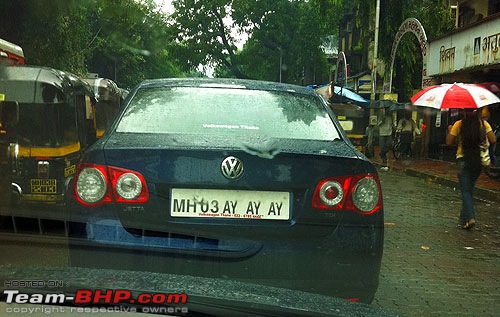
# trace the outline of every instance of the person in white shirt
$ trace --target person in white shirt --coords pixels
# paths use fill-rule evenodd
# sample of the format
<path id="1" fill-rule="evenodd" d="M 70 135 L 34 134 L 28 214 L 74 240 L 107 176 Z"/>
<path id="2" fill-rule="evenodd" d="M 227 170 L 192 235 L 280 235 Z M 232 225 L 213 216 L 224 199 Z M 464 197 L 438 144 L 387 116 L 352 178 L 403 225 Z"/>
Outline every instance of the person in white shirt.
<path id="1" fill-rule="evenodd" d="M 381 108 L 378 118 L 379 138 L 380 156 L 384 165 L 387 165 L 387 154 L 390 148 L 392 141 L 392 134 L 394 125 L 392 117 L 390 112 L 385 108 Z"/>
<path id="2" fill-rule="evenodd" d="M 397 129 L 396 131 L 400 133 L 401 147 L 401 155 L 404 157 L 409 157 L 411 149 L 411 143 L 413 142 L 415 135 L 420 135 L 420 130 L 417 125 L 415 121 L 411 118 L 411 111 L 406 110 L 404 116 L 398 123 Z"/>

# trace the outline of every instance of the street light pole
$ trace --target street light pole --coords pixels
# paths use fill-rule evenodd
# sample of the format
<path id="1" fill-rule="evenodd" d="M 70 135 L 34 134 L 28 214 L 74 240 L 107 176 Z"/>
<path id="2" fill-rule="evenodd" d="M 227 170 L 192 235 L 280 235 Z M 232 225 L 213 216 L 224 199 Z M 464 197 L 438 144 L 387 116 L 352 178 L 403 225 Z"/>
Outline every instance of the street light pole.
<path id="1" fill-rule="evenodd" d="M 377 69 L 378 47 L 379 26 L 380 12 L 380 0 L 376 0 L 376 9 L 375 24 L 374 43 L 374 47 L 372 67 L 372 75 L 371 96 L 370 95 L 371 102 L 375 100 Z M 374 126 L 370 122 L 369 126 L 367 146 L 372 156 L 374 152 L 373 149 L 373 136 Z M 375 109 L 370 109 L 370 119 L 375 115 Z"/>
<path id="2" fill-rule="evenodd" d="M 372 67 L 372 83 L 371 100 L 375 100 L 376 84 L 377 70 L 378 48 L 379 27 L 380 13 L 380 0 L 377 0 L 376 5 L 375 29 L 374 42 L 374 49 Z"/>

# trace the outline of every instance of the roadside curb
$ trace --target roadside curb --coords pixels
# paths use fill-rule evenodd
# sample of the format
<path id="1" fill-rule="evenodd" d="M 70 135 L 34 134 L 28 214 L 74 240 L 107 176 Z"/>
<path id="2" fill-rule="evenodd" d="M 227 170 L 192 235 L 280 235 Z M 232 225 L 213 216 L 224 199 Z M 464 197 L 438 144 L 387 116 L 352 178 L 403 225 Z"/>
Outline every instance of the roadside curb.
<path id="1" fill-rule="evenodd" d="M 407 175 L 424 179 L 429 180 L 436 183 L 447 187 L 459 189 L 459 185 L 458 181 L 435 175 L 431 173 L 420 171 L 414 169 L 401 166 L 395 166 L 390 169 L 402 171 Z M 487 200 L 500 201 L 500 191 L 496 191 L 478 186 L 477 184 L 474 189 L 474 195 L 482 199 Z M 372 162 L 379 170 L 381 166 L 385 166 L 380 163 L 376 162 Z"/>

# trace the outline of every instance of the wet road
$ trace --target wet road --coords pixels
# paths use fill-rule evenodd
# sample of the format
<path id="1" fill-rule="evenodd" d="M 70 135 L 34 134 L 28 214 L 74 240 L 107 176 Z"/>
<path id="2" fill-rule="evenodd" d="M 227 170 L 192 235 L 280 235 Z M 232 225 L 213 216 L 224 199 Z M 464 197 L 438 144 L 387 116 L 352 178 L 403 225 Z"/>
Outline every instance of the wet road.
<path id="1" fill-rule="evenodd" d="M 380 284 L 373 305 L 409 316 L 492 316 L 500 314 L 500 206 L 499 202 L 475 201 L 477 226 L 475 230 L 470 232 L 457 228 L 458 214 L 461 206 L 460 191 L 438 185 L 423 179 L 407 176 L 397 171 L 381 172 L 381 180 L 384 197 L 386 227 L 384 254 L 380 278 Z"/>
<path id="2" fill-rule="evenodd" d="M 457 218 L 461 203 L 458 189 L 454 190 L 419 178 L 408 176 L 396 171 L 382 172 L 380 174 L 384 197 L 386 216 L 385 248 L 381 272 L 379 289 L 372 305 L 407 316 L 498 316 L 500 311 L 500 206 L 498 202 L 475 201 L 477 220 L 477 228 L 471 232 L 457 228 Z M 17 235 L 0 234 L 0 265 L 9 264 L 13 266 L 37 263 L 44 266 L 63 267 L 67 266 L 67 250 L 65 237 L 41 237 L 33 236 L 22 239 Z"/>

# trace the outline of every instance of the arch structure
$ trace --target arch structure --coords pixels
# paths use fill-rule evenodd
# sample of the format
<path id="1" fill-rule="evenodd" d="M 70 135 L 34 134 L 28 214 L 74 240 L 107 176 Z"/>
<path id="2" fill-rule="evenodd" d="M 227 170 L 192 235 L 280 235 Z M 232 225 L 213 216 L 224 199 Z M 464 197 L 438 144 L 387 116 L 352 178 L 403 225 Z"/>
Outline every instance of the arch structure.
<path id="1" fill-rule="evenodd" d="M 402 37 L 409 32 L 413 33 L 416 37 L 419 43 L 422 53 L 423 58 L 422 81 L 422 88 L 429 86 L 431 82 L 431 78 L 427 76 L 427 56 L 429 44 L 427 38 L 425 31 L 421 23 L 415 18 L 408 18 L 401 24 L 395 37 L 393 43 L 390 58 L 390 72 L 385 76 L 383 89 L 384 93 L 391 93 L 392 87 L 392 77 L 395 57 L 397 49 Z"/>

